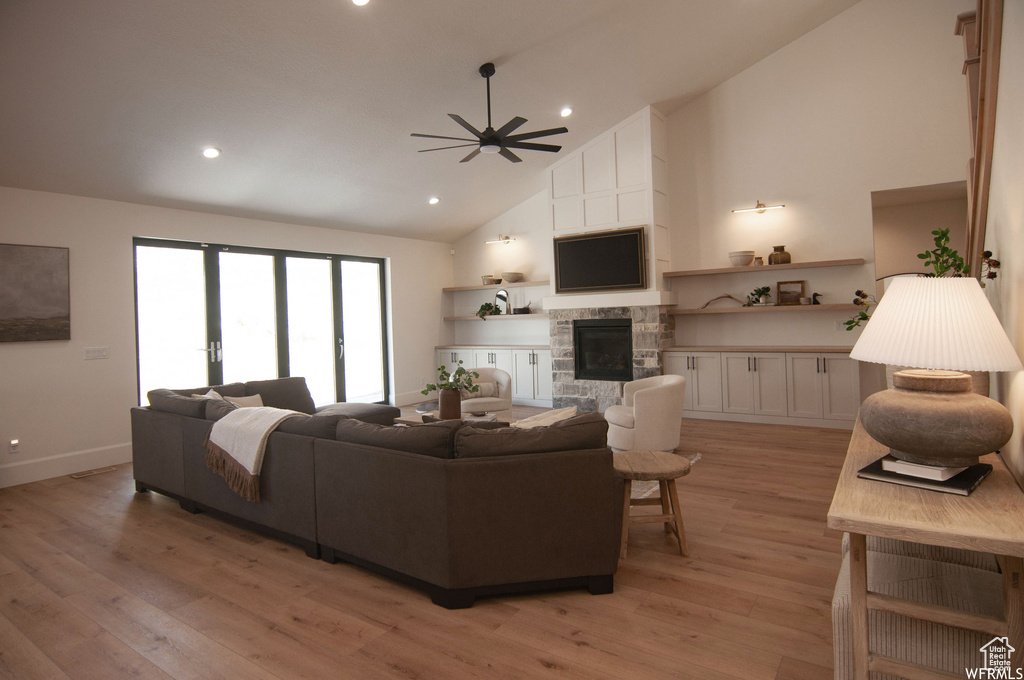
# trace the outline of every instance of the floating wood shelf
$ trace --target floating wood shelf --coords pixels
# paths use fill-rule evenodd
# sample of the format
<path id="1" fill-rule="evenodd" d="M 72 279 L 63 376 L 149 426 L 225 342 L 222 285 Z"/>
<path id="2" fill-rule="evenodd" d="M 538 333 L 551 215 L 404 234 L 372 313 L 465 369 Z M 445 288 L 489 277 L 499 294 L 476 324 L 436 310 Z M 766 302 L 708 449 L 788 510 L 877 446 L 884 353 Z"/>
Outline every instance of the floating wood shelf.
<path id="1" fill-rule="evenodd" d="M 545 286 L 550 286 L 550 280 L 543 281 L 524 281 L 512 283 L 491 284 L 474 286 L 448 287 L 442 288 L 442 292 L 480 291 L 481 290 L 496 290 L 504 288 L 534 287 Z"/>
<path id="2" fill-rule="evenodd" d="M 857 311 L 864 307 L 850 303 L 840 304 L 798 305 L 735 307 L 715 307 L 700 309 L 672 308 L 668 314 L 675 315 L 723 314 L 762 312 L 781 312 L 798 311 L 803 312 L 816 311 L 820 312 L 831 311 Z"/>
<path id="3" fill-rule="evenodd" d="M 545 313 L 532 313 L 528 314 L 516 314 L 510 315 L 504 314 L 500 315 L 488 316 L 485 320 L 475 315 L 467 316 L 449 316 L 442 319 L 446 321 L 509 321 L 535 319 L 546 319 L 550 316 Z"/>
<path id="4" fill-rule="evenodd" d="M 667 272 L 662 275 L 666 278 L 673 278 L 722 274 L 749 273 L 766 273 L 785 270 L 848 266 L 852 266 L 865 264 L 865 260 L 861 258 L 805 262 L 776 265 L 730 267 L 694 270 L 686 270 Z"/>

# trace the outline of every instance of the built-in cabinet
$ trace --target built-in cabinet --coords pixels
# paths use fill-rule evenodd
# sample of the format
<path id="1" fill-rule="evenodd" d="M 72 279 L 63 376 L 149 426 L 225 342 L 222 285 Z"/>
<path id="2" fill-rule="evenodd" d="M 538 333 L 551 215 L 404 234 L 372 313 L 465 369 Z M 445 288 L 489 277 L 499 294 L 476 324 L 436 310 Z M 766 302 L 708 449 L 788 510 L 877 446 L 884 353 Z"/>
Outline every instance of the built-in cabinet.
<path id="1" fill-rule="evenodd" d="M 450 372 L 456 368 L 459 360 L 463 360 L 463 367 L 467 369 L 483 367 L 492 367 L 508 372 L 512 379 L 512 395 L 513 403 L 524 405 L 551 406 L 552 400 L 552 359 L 550 349 L 514 347 L 446 347 L 437 349 L 438 366 L 444 365 Z"/>
<path id="2" fill-rule="evenodd" d="M 721 412 L 723 403 L 722 390 L 722 357 L 720 352 L 708 352 L 692 351 L 690 352 L 673 352 L 664 354 L 664 372 L 668 374 L 683 375 L 686 379 L 685 409 L 697 411 Z"/>
<path id="3" fill-rule="evenodd" d="M 859 365 L 844 352 L 823 352 L 808 348 L 781 348 L 777 351 L 716 351 L 706 348 L 682 348 L 665 351 L 663 372 L 687 377 L 684 413 L 686 417 L 785 423 L 850 428 L 855 420 L 860 403 Z"/>

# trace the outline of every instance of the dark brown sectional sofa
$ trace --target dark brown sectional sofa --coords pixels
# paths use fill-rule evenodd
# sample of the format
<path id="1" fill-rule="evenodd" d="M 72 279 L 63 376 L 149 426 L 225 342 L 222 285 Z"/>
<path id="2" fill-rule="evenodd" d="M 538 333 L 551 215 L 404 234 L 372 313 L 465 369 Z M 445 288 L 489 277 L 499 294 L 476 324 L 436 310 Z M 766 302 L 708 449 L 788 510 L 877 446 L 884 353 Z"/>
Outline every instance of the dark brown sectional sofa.
<path id="1" fill-rule="evenodd" d="M 270 437 L 261 471 L 261 503 L 246 502 L 205 466 L 203 444 L 215 420 L 224 414 L 215 401 L 191 398 L 212 388 L 151 392 L 151 407 L 132 409 L 133 457 L 137 491 L 153 490 L 177 499 L 186 511 L 211 511 L 260 532 L 302 545 L 309 556 L 349 561 L 425 589 L 436 603 L 449 608 L 470 607 L 478 596 L 542 589 L 585 586 L 593 593 L 612 592 L 621 523 L 621 483 L 614 475 L 610 450 L 605 445 L 607 424 L 599 414 L 586 414 L 540 429 L 470 427 L 459 421 L 444 421 L 406 428 L 390 426 L 399 410 L 385 405 L 337 404 L 315 412 L 302 377 L 212 387 L 223 396 L 261 395 L 265 405 L 304 411 L 309 418 L 287 420 Z"/>

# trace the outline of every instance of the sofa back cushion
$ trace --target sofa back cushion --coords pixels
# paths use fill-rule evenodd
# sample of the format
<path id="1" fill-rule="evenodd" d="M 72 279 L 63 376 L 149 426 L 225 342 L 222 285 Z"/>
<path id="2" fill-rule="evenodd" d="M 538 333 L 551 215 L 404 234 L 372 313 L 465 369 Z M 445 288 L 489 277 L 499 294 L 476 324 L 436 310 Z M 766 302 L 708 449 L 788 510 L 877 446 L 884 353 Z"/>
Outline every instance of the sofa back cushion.
<path id="1" fill-rule="evenodd" d="M 487 430 L 469 426 L 464 427 L 456 431 L 454 453 L 456 458 L 469 458 L 504 455 L 594 449 L 604 448 L 607 444 L 607 422 L 599 412 L 582 414 L 547 426 L 524 429 L 511 427 L 493 430 Z"/>
<path id="2" fill-rule="evenodd" d="M 260 395 L 264 406 L 287 409 L 309 414 L 314 414 L 316 407 L 303 377 L 288 377 L 269 380 L 245 382 L 245 396 Z"/>
<path id="3" fill-rule="evenodd" d="M 175 389 L 170 391 L 182 396 L 189 397 L 196 394 L 200 395 L 204 395 L 210 391 L 214 391 L 223 397 L 226 396 L 241 397 L 246 395 L 244 383 L 236 382 L 234 383 L 188 389 Z"/>
<path id="4" fill-rule="evenodd" d="M 387 426 L 369 423 L 353 419 L 347 419 L 336 423 L 335 438 L 339 441 L 415 453 L 440 458 L 452 458 L 454 434 L 462 425 L 461 421 L 453 420 L 403 427 Z"/>

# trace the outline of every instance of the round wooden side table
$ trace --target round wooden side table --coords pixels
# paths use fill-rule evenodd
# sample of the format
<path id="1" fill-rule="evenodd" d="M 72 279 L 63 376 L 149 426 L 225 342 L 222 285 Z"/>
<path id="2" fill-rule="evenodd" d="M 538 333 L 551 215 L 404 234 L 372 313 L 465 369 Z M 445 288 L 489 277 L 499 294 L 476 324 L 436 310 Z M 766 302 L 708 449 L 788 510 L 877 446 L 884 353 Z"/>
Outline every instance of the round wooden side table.
<path id="1" fill-rule="evenodd" d="M 629 525 L 634 524 L 663 522 L 666 532 L 674 533 L 678 541 L 681 555 L 687 556 L 685 533 L 674 480 L 690 473 L 691 465 L 687 458 L 673 453 L 645 450 L 614 451 L 614 467 L 617 475 L 624 479 L 623 519 L 620 554 L 620 559 L 626 557 Z M 632 480 L 643 481 L 659 481 L 660 498 L 631 499 Z M 662 509 L 661 515 L 630 515 L 631 506 L 641 506 L 660 505 Z"/>

